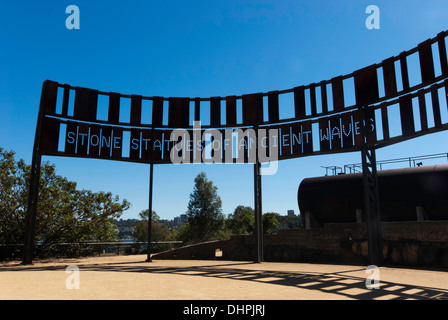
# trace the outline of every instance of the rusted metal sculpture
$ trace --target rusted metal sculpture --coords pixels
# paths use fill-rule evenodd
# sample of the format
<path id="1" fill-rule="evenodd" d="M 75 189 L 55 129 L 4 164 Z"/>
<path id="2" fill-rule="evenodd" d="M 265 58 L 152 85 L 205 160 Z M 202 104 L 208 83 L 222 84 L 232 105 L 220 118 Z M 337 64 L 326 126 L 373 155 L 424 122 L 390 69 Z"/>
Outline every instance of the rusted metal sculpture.
<path id="1" fill-rule="evenodd" d="M 242 162 L 255 164 L 254 182 L 255 205 L 257 219 L 261 219 L 261 186 L 260 163 L 267 161 L 262 155 L 272 155 L 274 150 L 278 152 L 274 160 L 281 160 L 321 154 L 362 151 L 365 179 L 365 206 L 371 217 L 368 224 L 370 249 L 378 248 L 381 242 L 381 226 L 378 212 L 375 161 L 375 149 L 424 135 L 448 129 L 448 124 L 442 122 L 440 106 L 440 93 L 447 98 L 448 86 L 448 66 L 445 40 L 448 33 L 444 31 L 410 50 L 349 74 L 316 83 L 285 90 L 236 96 L 201 98 L 180 98 L 148 97 L 107 92 L 72 86 L 51 81 L 44 82 L 35 140 L 29 203 L 27 218 L 24 263 L 31 263 L 33 258 L 34 232 L 40 159 L 42 155 L 105 159 L 152 164 L 167 164 L 173 162 L 173 155 L 182 163 L 221 162 Z M 294 117 L 286 119 L 279 118 L 279 95 L 294 94 Z M 410 85 L 407 57 L 418 54 L 421 79 L 420 83 Z M 98 120 L 97 113 L 99 95 L 109 99 L 107 120 Z M 120 108 L 122 99 L 130 99 L 130 116 L 127 122 L 120 121 Z M 354 105 L 347 105 L 345 81 L 354 82 Z M 142 108 L 148 101 L 152 106 L 152 121 L 142 121 Z M 257 230 L 258 261 L 262 261 L 261 226 Z M 435 47 L 439 55 L 440 74 L 436 74 L 433 53 Z M 420 127 L 415 126 L 414 103 L 419 107 Z M 389 114 L 394 107 L 399 109 L 400 119 L 390 119 Z M 380 254 L 372 251 L 371 264 L 380 264 Z M 391 125 L 399 125 L 402 134 L 392 135 L 390 131 Z M 434 126 L 429 126 L 427 107 L 431 109 L 434 119 Z M 200 111 L 203 104 L 210 107 L 210 112 L 203 115 Z M 426 105 L 426 96 L 431 96 L 431 106 Z M 267 119 L 263 118 L 263 108 L 268 108 Z M 177 133 L 172 141 L 174 129 L 183 130 Z M 59 149 L 61 138 L 65 147 Z M 226 114 L 226 122 L 222 119 L 221 114 Z M 69 104 L 74 94 L 74 105 Z M 168 111 L 166 123 L 164 113 Z M 232 153 L 236 148 L 238 156 Z M 234 143 L 233 135 L 238 137 Z M 59 100 L 63 106 L 57 106 Z M 237 106 L 241 102 L 241 111 Z"/>

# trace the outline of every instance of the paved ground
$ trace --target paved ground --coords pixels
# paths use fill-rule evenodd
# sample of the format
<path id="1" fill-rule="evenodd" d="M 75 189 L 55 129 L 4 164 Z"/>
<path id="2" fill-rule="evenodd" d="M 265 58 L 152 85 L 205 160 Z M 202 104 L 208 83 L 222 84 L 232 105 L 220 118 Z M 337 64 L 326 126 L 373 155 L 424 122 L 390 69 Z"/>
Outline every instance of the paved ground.
<path id="1" fill-rule="evenodd" d="M 318 300 L 345 299 L 448 299 L 448 273 L 444 271 L 437 271 L 397 268 L 379 268 L 380 289 L 369 291 L 366 287 L 367 272 L 365 267 L 359 266 L 288 263 L 269 263 L 255 264 L 250 262 L 212 261 L 169 261 L 157 260 L 151 263 L 144 263 L 146 256 L 114 256 L 39 262 L 29 266 L 23 266 L 18 263 L 6 263 L 0 265 L 0 299 L 85 300 L 89 299 L 124 300 L 128 299 L 145 300 Z M 79 289 L 67 290 L 67 284 L 74 285 L 75 273 L 66 273 L 66 268 L 71 265 L 79 267 Z"/>

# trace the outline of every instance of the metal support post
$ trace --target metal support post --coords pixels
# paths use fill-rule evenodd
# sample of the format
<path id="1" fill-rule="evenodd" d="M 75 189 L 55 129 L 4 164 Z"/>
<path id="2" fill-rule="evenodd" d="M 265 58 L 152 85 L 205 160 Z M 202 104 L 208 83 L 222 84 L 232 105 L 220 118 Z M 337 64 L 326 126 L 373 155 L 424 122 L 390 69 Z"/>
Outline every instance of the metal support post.
<path id="1" fill-rule="evenodd" d="M 363 183 L 364 187 L 364 198 L 366 218 L 367 228 L 368 252 L 369 264 L 379 266 L 381 266 L 383 258 L 382 249 L 382 242 L 381 219 L 379 206 L 378 183 L 376 164 L 375 149 L 374 147 L 368 147 L 366 146 L 362 148 Z"/>
<path id="2" fill-rule="evenodd" d="M 33 153 L 31 169 L 27 211 L 25 219 L 25 229 L 22 264 L 27 265 L 33 263 L 35 252 L 35 226 L 36 222 L 40 175 L 41 169 L 40 139 L 41 135 L 42 119 L 42 113 L 46 87 L 46 82 L 44 82 L 42 89 L 40 104 L 38 114 L 38 119 L 36 129 L 35 139 L 33 149 Z"/>
<path id="3" fill-rule="evenodd" d="M 256 161 L 254 165 L 254 193 L 255 215 L 255 240 L 256 246 L 255 263 L 260 263 L 264 260 L 263 257 L 263 231 L 262 208 L 262 196 L 261 175 L 260 171 L 261 167 L 258 156 L 258 141 L 256 144 L 257 148 L 256 157 Z M 255 132 L 257 132 L 257 128 L 255 128 Z"/>
<path id="4" fill-rule="evenodd" d="M 257 179 L 258 183 L 258 204 L 259 216 L 258 220 L 259 226 L 259 234 L 258 232 L 259 241 L 258 239 L 259 245 L 259 250 L 260 262 L 264 262 L 264 253 L 263 246 L 264 248 L 263 239 L 263 226 L 262 195 L 262 183 L 261 166 L 260 162 L 257 163 L 258 169 L 257 167 L 258 173 Z"/>
<path id="5" fill-rule="evenodd" d="M 26 265 L 34 263 L 33 262 L 35 251 L 35 227 L 36 221 L 39 186 L 41 163 L 41 155 L 37 152 L 33 157 L 31 169 L 30 186 L 27 212 L 25 220 L 25 234 L 23 252 L 23 259 L 22 264 Z"/>
<path id="6" fill-rule="evenodd" d="M 147 254 L 147 258 L 146 262 L 152 262 L 151 256 L 152 250 L 152 240 L 151 242 L 152 234 L 152 214 L 153 188 L 153 163 L 151 163 L 150 166 L 149 190 L 149 202 L 148 223 L 148 233 Z"/>

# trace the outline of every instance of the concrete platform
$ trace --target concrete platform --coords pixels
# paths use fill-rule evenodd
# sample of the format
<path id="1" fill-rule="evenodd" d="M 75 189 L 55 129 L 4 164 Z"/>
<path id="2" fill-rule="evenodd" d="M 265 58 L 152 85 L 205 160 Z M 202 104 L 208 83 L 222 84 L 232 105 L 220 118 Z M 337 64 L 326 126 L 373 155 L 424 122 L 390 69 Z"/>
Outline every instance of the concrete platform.
<path id="1" fill-rule="evenodd" d="M 0 265 L 0 300 L 7 300 L 140 300 L 332 300 L 359 299 L 363 300 L 428 299 L 448 299 L 448 275 L 446 271 L 398 268 L 379 268 L 380 289 L 366 289 L 366 266 L 290 263 L 265 263 L 239 262 L 216 260 L 209 261 L 191 260 L 155 260 L 151 263 L 145 263 L 146 256 L 138 256 L 115 256 L 45 261 L 37 262 L 33 265 L 23 266 L 16 262 L 4 263 Z M 78 277 L 79 289 L 68 289 L 66 284 L 73 285 L 74 273 L 66 273 L 67 266 L 76 266 L 79 270 Z"/>

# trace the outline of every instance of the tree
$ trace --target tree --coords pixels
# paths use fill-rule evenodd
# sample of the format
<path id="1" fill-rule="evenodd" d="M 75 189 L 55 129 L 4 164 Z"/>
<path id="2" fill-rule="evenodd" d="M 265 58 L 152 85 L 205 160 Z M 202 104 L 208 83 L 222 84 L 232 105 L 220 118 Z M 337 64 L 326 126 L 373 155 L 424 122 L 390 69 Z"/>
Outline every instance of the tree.
<path id="1" fill-rule="evenodd" d="M 304 227 L 301 216 L 300 215 L 298 216 L 277 216 L 277 220 L 278 220 L 280 224 L 278 228 L 279 229 L 291 229 L 304 228 Z"/>
<path id="2" fill-rule="evenodd" d="M 76 190 L 76 183 L 56 174 L 55 165 L 45 161 L 41 167 L 41 173 L 39 183 L 39 198 L 36 218 L 35 239 L 44 248 L 54 243 L 67 242 L 79 242 L 87 240 L 114 240 L 116 235 L 113 229 L 113 219 L 119 218 L 123 212 L 129 208 L 130 204 L 125 200 L 120 202 L 119 197 L 107 192 L 93 192 L 89 190 Z M 27 210 L 30 179 L 30 166 L 25 164 L 24 160 L 15 161 L 13 151 L 8 152 L 0 148 L 0 243 L 16 244 L 23 243 L 25 219 Z"/>
<path id="3" fill-rule="evenodd" d="M 241 234 L 253 234 L 255 227 L 255 222 L 254 211 L 251 207 L 239 205 L 234 211 L 233 214 L 230 214 L 227 220 L 227 227 L 231 233 L 236 235 Z"/>
<path id="4" fill-rule="evenodd" d="M 235 209 L 233 214 L 230 214 L 227 220 L 227 227 L 231 232 L 233 234 L 254 234 L 255 230 L 255 215 L 254 210 L 250 207 L 240 205 Z M 271 212 L 263 214 L 263 234 L 271 234 L 276 233 L 279 225 L 279 221 L 277 220 L 278 214 Z"/>
<path id="5" fill-rule="evenodd" d="M 222 202 L 217 193 L 217 187 L 213 185 L 213 181 L 208 180 L 205 173 L 201 172 L 194 180 L 195 183 L 193 191 L 190 195 L 190 199 L 186 213 L 187 217 L 187 233 L 185 231 L 186 241 L 199 242 L 208 241 L 217 236 L 218 233 L 223 230 L 224 222 L 224 216 L 222 212 Z"/>
<path id="6" fill-rule="evenodd" d="M 141 220 L 137 221 L 133 235 L 137 242 L 148 242 L 148 224 L 149 208 L 140 212 L 139 216 Z M 167 227 L 159 222 L 160 218 L 153 210 L 152 214 L 151 236 L 151 241 L 153 242 L 166 241 L 169 236 L 169 231 Z"/>
<path id="7" fill-rule="evenodd" d="M 263 214 L 263 233 L 266 234 L 272 234 L 277 232 L 277 229 L 280 223 L 278 222 L 277 218 L 278 214 L 273 212 L 270 212 Z"/>

